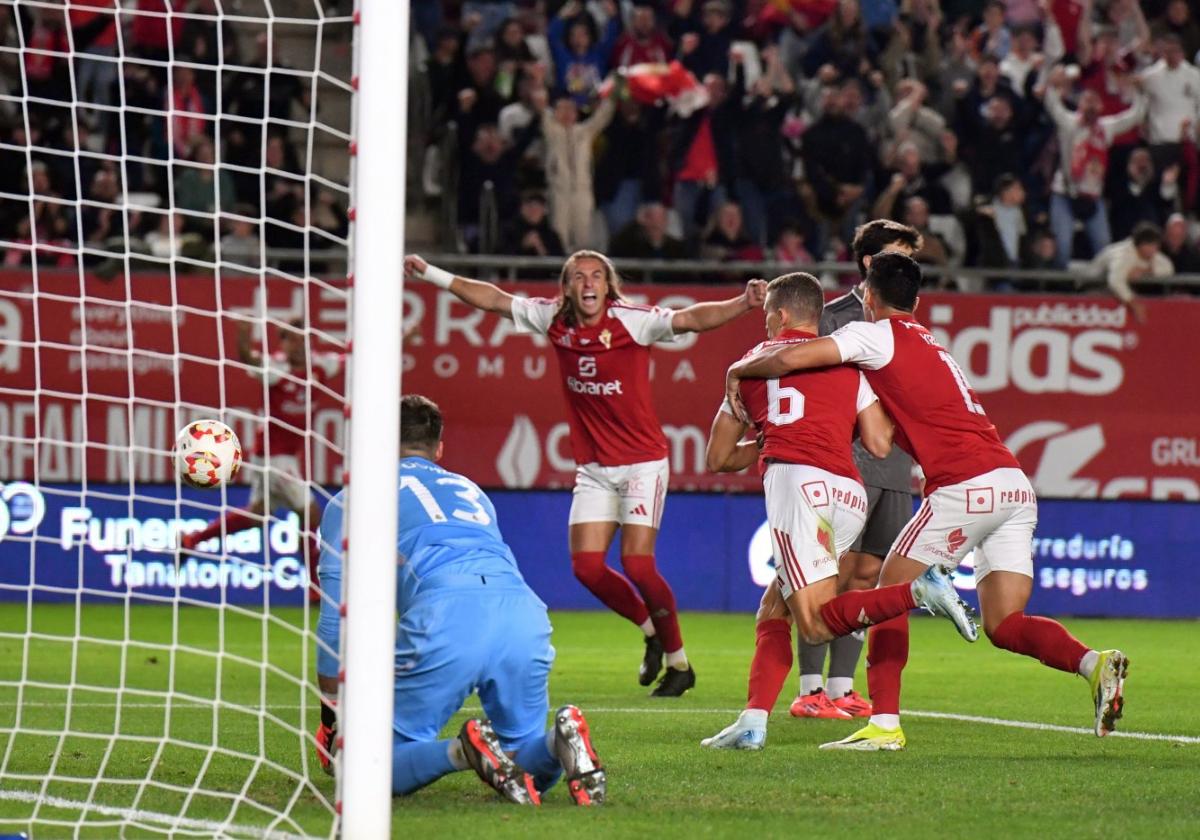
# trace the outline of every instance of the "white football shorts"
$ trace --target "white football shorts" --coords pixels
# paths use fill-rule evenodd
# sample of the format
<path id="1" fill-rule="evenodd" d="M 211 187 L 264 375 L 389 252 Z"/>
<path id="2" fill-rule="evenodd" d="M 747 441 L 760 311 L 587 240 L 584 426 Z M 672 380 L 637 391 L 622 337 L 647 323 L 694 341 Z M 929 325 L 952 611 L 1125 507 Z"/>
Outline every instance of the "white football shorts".
<path id="1" fill-rule="evenodd" d="M 252 492 L 250 502 L 251 506 L 264 501 L 267 512 L 285 507 L 303 516 L 312 498 L 308 482 L 302 477 L 298 457 L 291 455 L 274 455 L 269 458 L 258 459 L 263 463 L 244 462 L 242 468 L 251 473 Z"/>
<path id="2" fill-rule="evenodd" d="M 929 565 L 940 564 L 956 567 L 966 554 L 974 550 L 974 575 L 977 582 L 992 571 L 1009 571 L 1033 577 L 1032 540 L 1037 521 L 1036 496 L 1027 476 L 1019 468 L 1001 468 L 954 485 L 939 488 L 926 498 L 912 519 L 897 538 L 891 551 Z"/>
<path id="3" fill-rule="evenodd" d="M 665 459 L 619 466 L 606 467 L 594 462 L 578 466 L 569 518 L 570 524 L 590 522 L 616 522 L 622 525 L 636 525 L 659 528 L 661 521 L 669 478 L 669 461 Z"/>
<path id="4" fill-rule="evenodd" d="M 777 572 L 784 597 L 817 581 L 837 575 L 839 559 L 857 540 L 865 524 L 867 512 L 867 497 L 863 485 L 852 479 L 810 466 L 775 463 L 768 466 L 764 479 L 767 520 L 771 529 Z"/>

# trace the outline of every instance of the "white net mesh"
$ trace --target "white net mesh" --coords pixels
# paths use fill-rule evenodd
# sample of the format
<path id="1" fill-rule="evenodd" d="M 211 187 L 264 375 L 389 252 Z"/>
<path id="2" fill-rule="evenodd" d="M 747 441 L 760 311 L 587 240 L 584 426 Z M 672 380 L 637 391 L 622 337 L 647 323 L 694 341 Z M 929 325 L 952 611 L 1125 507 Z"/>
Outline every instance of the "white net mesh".
<path id="1" fill-rule="evenodd" d="M 316 764 L 312 735 L 319 717 L 315 648 L 316 610 L 306 605 L 320 508 L 341 481 L 349 301 L 345 279 L 350 177 L 352 19 L 349 1 L 312 0 L 0 0 L 0 826 L 53 836 L 328 836 L 335 831 L 333 782 Z M 170 455 L 175 432 L 193 418 L 221 419 L 237 432 L 249 459 L 237 481 L 214 492 L 181 487 Z"/>

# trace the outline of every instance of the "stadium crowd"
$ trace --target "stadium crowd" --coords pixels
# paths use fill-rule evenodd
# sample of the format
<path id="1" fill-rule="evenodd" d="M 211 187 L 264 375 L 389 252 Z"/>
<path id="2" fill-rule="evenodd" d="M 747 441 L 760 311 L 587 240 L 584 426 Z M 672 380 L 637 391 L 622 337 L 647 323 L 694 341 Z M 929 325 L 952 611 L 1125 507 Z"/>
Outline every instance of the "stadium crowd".
<path id="1" fill-rule="evenodd" d="M 290 68 L 264 26 L 248 33 L 227 19 L 220 21 L 217 0 L 131 0 L 118 20 L 112 0 L 73 0 L 68 4 L 9 4 L 0 9 L 0 43 L 25 47 L 0 51 L 0 126 L 0 239 L 10 244 L 0 255 L 4 266 L 28 265 L 36 252 L 41 266 L 74 267 L 80 245 L 85 263 L 96 268 L 129 251 L 167 259 L 179 256 L 212 259 L 219 243 L 222 261 L 252 268 L 259 265 L 265 249 L 329 248 L 332 240 L 317 241 L 321 233 L 344 238 L 348 228 L 344 201 L 304 177 L 299 154 L 307 138 L 295 124 L 310 112 L 308 75 Z"/>
<path id="2" fill-rule="evenodd" d="M 1200 91 L 1198 3 L 1174 0 L 623 0 L 413 0 L 413 86 L 423 90 L 429 118 L 419 121 L 425 193 L 452 199 L 462 250 L 517 255 L 558 255 L 589 245 L 619 257 L 786 261 L 845 260 L 854 225 L 881 216 L 911 224 L 924 234 L 923 263 L 997 268 L 993 288 L 1022 288 L 1004 269 L 1067 267 L 1072 260 L 1091 260 L 1119 296 L 1151 291 L 1155 275 L 1200 271 L 1198 231 Z M 74 0 L 62 4 L 6 5 L 0 15 L 2 42 L 26 47 L 0 51 L 0 235 L 3 264 L 73 266 L 79 249 L 92 268 L 129 249 L 165 259 L 192 256 L 255 268 L 267 249 L 325 249 L 347 234 L 346 202 L 303 174 L 304 120 L 311 109 L 309 82 L 286 63 L 265 30 L 247 37 L 209 0 L 125 0 L 119 22 L 111 0 Z"/>
<path id="3" fill-rule="evenodd" d="M 457 189 L 457 216 L 465 248 L 506 254 L 557 255 L 587 245 L 605 247 L 613 257 L 703 257 L 725 260 L 846 258 L 851 231 L 865 218 L 886 217 L 912 224 L 926 237 L 920 261 L 946 265 L 1047 268 L 1096 257 L 1141 281 L 1163 270 L 1166 256 L 1177 273 L 1200 269 L 1195 233 L 1200 170 L 1196 149 L 1200 87 L 1198 5 L 1180 0 L 779 0 L 625 0 L 522 2 L 474 0 L 453 4 L 416 0 L 413 18 L 427 48 L 419 67 L 434 109 L 425 175 L 447 168 L 439 182 Z"/>

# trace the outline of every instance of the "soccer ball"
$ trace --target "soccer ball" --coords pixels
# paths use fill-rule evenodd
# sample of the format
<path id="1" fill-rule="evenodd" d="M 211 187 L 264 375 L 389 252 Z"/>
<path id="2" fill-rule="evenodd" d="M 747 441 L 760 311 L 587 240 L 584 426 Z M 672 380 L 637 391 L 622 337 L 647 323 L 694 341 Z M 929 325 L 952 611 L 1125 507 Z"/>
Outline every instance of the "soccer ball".
<path id="1" fill-rule="evenodd" d="M 175 447 L 176 466 L 181 479 L 187 485 L 201 489 L 216 488 L 236 477 L 241 465 L 242 453 L 240 442 L 231 428 L 216 420 L 197 420 L 184 427 L 177 436 Z"/>

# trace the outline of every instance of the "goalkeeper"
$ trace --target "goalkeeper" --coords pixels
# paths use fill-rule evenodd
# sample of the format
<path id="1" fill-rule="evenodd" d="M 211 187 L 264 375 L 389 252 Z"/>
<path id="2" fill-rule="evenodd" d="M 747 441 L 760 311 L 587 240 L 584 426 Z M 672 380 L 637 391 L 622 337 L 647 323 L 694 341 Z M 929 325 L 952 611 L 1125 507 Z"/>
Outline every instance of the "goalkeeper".
<path id="1" fill-rule="evenodd" d="M 587 722 L 578 708 L 568 705 L 557 709 L 553 728 L 547 730 L 548 678 L 555 653 L 550 643 L 551 628 L 544 604 L 524 582 L 512 553 L 501 537 L 492 503 L 472 481 L 436 465 L 442 453 L 442 416 L 437 406 L 425 397 L 409 395 L 401 401 L 401 444 L 397 592 L 397 625 L 392 792 L 403 796 L 453 772 L 470 768 L 504 797 L 519 804 L 540 804 L 540 796 L 566 771 L 572 798 L 578 805 L 602 802 L 606 778 L 591 744 Z M 344 490 L 327 505 L 321 524 L 320 574 L 324 592 L 318 626 L 318 677 L 324 698 L 321 724 L 316 736 L 318 760 L 328 773 L 336 746 L 334 703 L 337 694 Z M 487 719 L 466 720 L 456 738 L 438 740 L 439 732 L 472 692 L 478 692 Z"/>

